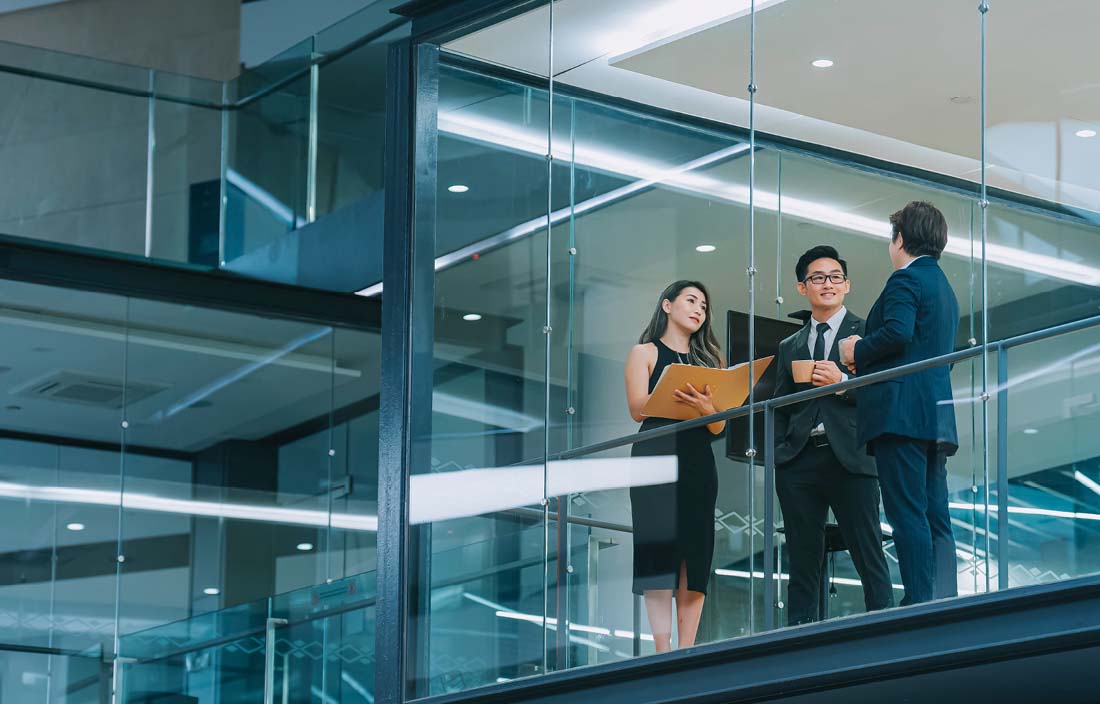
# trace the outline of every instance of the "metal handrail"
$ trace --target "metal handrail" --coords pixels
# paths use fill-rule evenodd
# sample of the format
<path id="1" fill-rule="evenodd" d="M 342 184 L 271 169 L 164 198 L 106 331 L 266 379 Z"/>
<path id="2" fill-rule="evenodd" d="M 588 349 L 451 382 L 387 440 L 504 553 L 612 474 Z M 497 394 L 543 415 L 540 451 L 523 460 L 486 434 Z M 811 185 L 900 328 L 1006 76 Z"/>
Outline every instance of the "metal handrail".
<path id="1" fill-rule="evenodd" d="M 809 389 L 780 397 L 755 402 L 717 413 L 603 441 L 559 452 L 548 456 L 547 461 L 567 460 L 674 434 L 720 421 L 734 420 L 750 414 L 848 391 L 894 379 L 916 372 L 968 360 L 988 352 L 993 352 L 1100 326 L 1100 315 L 1087 318 L 999 340 L 886 370 L 852 378 L 845 382 Z"/>

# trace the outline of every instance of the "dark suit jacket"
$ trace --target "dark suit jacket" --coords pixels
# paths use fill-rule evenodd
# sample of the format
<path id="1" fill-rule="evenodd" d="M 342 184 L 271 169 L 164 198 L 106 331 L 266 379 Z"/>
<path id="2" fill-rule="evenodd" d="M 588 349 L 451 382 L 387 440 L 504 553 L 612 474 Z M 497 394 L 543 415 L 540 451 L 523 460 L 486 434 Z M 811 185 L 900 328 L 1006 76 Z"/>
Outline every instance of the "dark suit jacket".
<path id="1" fill-rule="evenodd" d="M 775 433 L 776 440 L 775 459 L 777 467 L 795 458 L 806 445 L 818 409 L 831 447 L 841 464 L 851 473 L 877 476 L 875 464 L 856 436 L 856 417 L 857 394 L 859 390 L 841 395 L 832 395 L 791 406 L 776 408 Z M 800 330 L 780 343 L 777 356 L 775 397 L 814 387 L 810 383 L 798 384 L 794 382 L 791 370 L 791 361 L 811 359 L 808 343 L 810 328 L 809 323 Z M 839 362 L 839 341 L 852 335 L 863 335 L 864 321 L 848 311 L 835 337 L 829 358 L 845 371 Z"/>
<path id="2" fill-rule="evenodd" d="M 954 348 L 959 320 L 958 303 L 946 277 L 934 258 L 923 257 L 912 262 L 908 268 L 894 271 L 868 316 L 863 337 L 854 347 L 854 359 L 858 375 L 864 375 L 950 353 Z M 957 450 L 958 442 L 949 367 L 942 366 L 862 388 L 859 395 L 858 438 L 873 451 L 873 441 L 885 433 L 940 443 L 949 454 Z"/>

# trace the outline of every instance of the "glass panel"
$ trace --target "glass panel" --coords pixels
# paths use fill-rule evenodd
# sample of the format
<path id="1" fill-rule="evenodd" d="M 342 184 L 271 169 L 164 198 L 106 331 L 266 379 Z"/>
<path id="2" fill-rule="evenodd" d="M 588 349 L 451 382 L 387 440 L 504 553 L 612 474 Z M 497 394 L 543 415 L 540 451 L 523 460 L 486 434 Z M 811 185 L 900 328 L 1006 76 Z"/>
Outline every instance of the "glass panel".
<path id="1" fill-rule="evenodd" d="M 1005 469 L 1007 480 L 999 510 L 1007 509 L 1007 518 L 998 513 L 994 522 L 999 540 L 1007 543 L 1007 585 L 1018 586 L 1048 582 L 1100 572 L 1100 554 L 1097 550 L 1097 535 L 1100 530 L 1100 458 L 1093 419 L 1097 398 L 1096 353 L 1100 346 L 1100 330 L 1092 328 L 1078 332 L 1008 349 L 1006 382 L 1001 394 L 1008 432 L 1001 445 L 1007 449 Z"/>
<path id="2" fill-rule="evenodd" d="M 6 100 L 0 108 L 0 123 L 5 135 L 0 151 L 3 168 L 0 175 L 0 233 L 139 256 L 145 254 L 145 223 L 148 99 L 0 72 L 0 91 L 19 100 Z M 149 89 L 147 76 L 142 90 Z"/>
<path id="3" fill-rule="evenodd" d="M 121 663 L 123 700 L 129 704 L 171 700 L 173 696 L 193 704 L 210 704 L 217 702 L 232 704 L 257 702 L 262 698 L 265 663 L 265 625 L 268 612 L 268 600 L 261 600 L 127 635 L 120 639 L 120 655 L 127 660 Z"/>
<path id="4" fill-rule="evenodd" d="M 5 41 L 0 41 L 0 66 L 68 78 L 78 81 L 95 83 L 135 91 L 146 91 L 148 87 L 148 69 L 104 60 Z"/>
<path id="5" fill-rule="evenodd" d="M 1 639 L 4 644 L 56 649 L 66 652 L 93 651 L 110 653 L 113 649 L 119 513 L 120 426 L 122 411 L 125 300 L 118 297 L 6 281 L 0 282 L 0 327 L 4 343 L 0 366 L 6 397 L 1 413 L 3 470 L 0 485 L 4 542 L 0 588 Z"/>
<path id="6" fill-rule="evenodd" d="M 328 326 L 277 320 L 149 301 L 131 300 L 127 327 L 125 498 L 122 548 L 126 557 L 120 589 L 119 626 L 122 633 L 321 582 L 326 578 L 332 487 L 329 467 L 333 387 L 364 375 L 360 369 L 333 364 L 333 331 Z"/>
<path id="7" fill-rule="evenodd" d="M 1100 19 L 1100 7 L 1090 2 L 1060 7 L 1054 15 L 1031 3 L 1015 3 L 991 4 L 987 17 L 986 80 L 987 91 L 986 138 L 987 179 L 991 187 L 1024 196 L 1027 201 L 1056 204 L 1095 225 L 1100 215 L 1100 177 L 1095 166 L 1100 155 L 1100 111 L 1098 105 L 1100 90 L 1075 47 L 1088 35 L 1088 28 Z M 1060 256 L 1052 242 L 1036 241 L 1028 248 L 1038 254 Z M 1029 61 L 1017 48 L 1026 40 L 1041 60 Z M 1081 263 L 1095 264 L 1094 256 Z"/>
<path id="8" fill-rule="evenodd" d="M 413 695 L 418 696 L 448 692 L 539 673 L 553 666 L 547 646 L 554 634 L 543 623 L 554 567 L 547 565 L 547 544 L 556 529 L 544 520 L 544 485 L 547 317 L 548 98 L 546 84 L 550 8 L 543 7 L 524 17 L 532 23 L 535 40 L 527 46 L 541 90 L 508 81 L 489 80 L 459 68 L 442 67 L 433 76 L 434 51 L 421 48 L 420 86 L 431 86 L 438 78 L 438 92 L 419 90 L 421 116 L 438 122 L 438 133 L 419 136 L 418 161 L 438 156 L 418 170 L 417 199 L 418 225 L 433 228 L 435 254 L 433 379 L 414 379 L 414 384 L 431 385 L 431 415 L 414 434 L 418 439 L 411 486 L 413 533 L 414 592 L 410 595 Z"/>
<path id="9" fill-rule="evenodd" d="M 101 701 L 102 693 L 109 691 L 110 681 L 109 669 L 104 668 L 98 655 L 46 654 L 11 651 L 0 651 L 0 698 L 4 701 L 53 704 L 94 704 Z"/>
<path id="10" fill-rule="evenodd" d="M 406 24 L 319 67 L 317 78 L 317 137 L 315 195 L 317 220 L 301 233 L 299 266 L 297 284 L 339 291 L 374 291 L 382 279 L 382 243 L 385 213 L 384 167 L 388 62 L 390 43 L 408 35 L 410 25 Z M 393 17 L 378 17 L 380 7 L 372 6 L 330 29 L 332 34 L 318 37 L 319 47 L 337 38 L 338 30 L 369 33 L 363 24 L 369 20 L 375 28 Z"/>
<path id="11" fill-rule="evenodd" d="M 303 703 L 315 701 L 359 703 L 368 704 L 373 701 L 375 636 L 374 629 L 375 615 L 374 572 L 334 581 L 279 596 L 272 600 L 272 614 L 289 622 L 276 630 L 274 666 L 275 690 L 287 702 Z"/>
<path id="12" fill-rule="evenodd" d="M 990 339 L 998 340 L 1095 315 L 1100 305 L 1100 221 L 1058 212 L 1054 207 L 1044 212 L 1023 209 L 995 201 L 988 209 L 989 268 L 988 273 Z"/>
<path id="13" fill-rule="evenodd" d="M 295 282 L 299 260 L 298 238 L 295 231 L 307 223 L 306 203 L 309 139 L 310 83 L 308 62 L 313 40 L 307 40 L 259 67 L 286 79 L 276 83 L 259 82 L 272 77 L 251 72 L 242 75 L 235 86 L 238 108 L 230 113 L 226 192 L 224 267 L 235 272 L 269 280 Z"/>
<path id="14" fill-rule="evenodd" d="M 218 265 L 221 185 L 221 132 L 223 116 L 221 109 L 194 106 L 171 100 L 158 99 L 153 107 L 155 146 L 153 151 L 151 232 L 149 254 L 154 258 L 202 265 L 213 268 Z M 171 76 L 157 74 L 155 78 L 157 95 L 173 88 Z M 199 85 L 194 92 L 201 95 L 206 85 Z"/>

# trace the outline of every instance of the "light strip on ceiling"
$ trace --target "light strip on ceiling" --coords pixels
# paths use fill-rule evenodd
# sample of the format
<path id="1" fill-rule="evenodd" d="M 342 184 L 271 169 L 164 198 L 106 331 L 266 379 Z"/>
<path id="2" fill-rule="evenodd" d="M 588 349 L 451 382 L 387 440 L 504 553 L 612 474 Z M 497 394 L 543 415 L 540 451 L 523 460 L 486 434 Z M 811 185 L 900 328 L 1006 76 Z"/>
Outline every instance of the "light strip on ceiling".
<path id="1" fill-rule="evenodd" d="M 1007 511 L 1011 514 L 1031 515 L 1091 521 L 1100 521 L 1100 514 L 1039 508 L 1023 506 L 1009 506 Z M 985 505 L 960 502 L 950 502 L 949 507 L 953 509 L 985 511 Z M 996 513 L 1000 510 L 995 504 L 988 507 L 990 513 Z"/>
<path id="2" fill-rule="evenodd" d="M 677 170 L 669 174 L 668 167 L 641 160 L 628 154 L 579 144 L 569 149 L 559 143 L 554 146 L 554 158 L 613 174 L 652 181 L 665 187 L 740 205 L 749 205 L 748 186 L 732 184 L 709 175 Z M 453 111 L 439 115 L 439 130 L 455 137 L 544 157 L 547 150 L 546 136 L 505 123 L 473 115 Z M 1100 285 L 1100 268 L 999 244 L 986 243 L 987 260 L 998 265 L 1090 286 Z M 859 215 L 826 204 L 784 195 L 781 214 L 815 222 L 829 227 L 886 239 L 892 235 L 887 221 Z M 775 193 L 756 188 L 754 207 L 771 212 L 779 212 L 779 198 Z M 944 252 L 967 259 L 971 256 L 970 240 L 956 237 L 949 240 Z M 372 295 L 379 290 L 376 286 L 358 292 L 362 295 Z M 974 257 L 981 257 L 980 244 L 975 244 Z"/>
<path id="3" fill-rule="evenodd" d="M 672 168 L 650 164 L 651 175 L 607 192 L 579 202 L 570 207 L 565 207 L 551 213 L 550 224 L 555 226 L 569 219 L 621 200 L 662 183 L 673 176 L 718 163 L 748 151 L 749 144 L 740 143 L 716 151 Z M 548 219 L 541 215 L 502 232 L 436 258 L 433 266 L 437 272 L 490 250 L 503 246 L 509 242 L 531 235 L 546 228 Z M 383 285 L 378 283 L 356 292 L 362 296 L 374 296 L 382 293 Z M 522 152 L 539 153 L 534 143 L 516 141 L 523 146 Z"/>
<path id="4" fill-rule="evenodd" d="M 57 486 L 35 486 L 0 481 L 0 497 L 31 501 L 93 505 L 133 510 L 182 515 L 213 517 L 317 527 L 334 527 L 344 529 L 371 532 L 377 532 L 377 516 L 368 514 L 328 513 L 327 511 L 234 503 L 171 498 L 142 493 Z"/>
<path id="5" fill-rule="evenodd" d="M 716 575 L 742 578 L 747 580 L 751 575 L 748 571 L 719 568 L 714 570 Z M 859 579 L 838 577 L 831 577 L 829 581 L 835 584 L 854 586 L 862 586 L 862 582 Z M 772 576 L 774 581 L 789 580 L 789 574 L 783 573 L 777 573 Z M 751 576 L 755 579 L 764 579 L 764 573 L 761 571 L 754 571 Z M 903 590 L 904 586 L 897 584 L 892 584 L 894 589 Z"/>
<path id="6" fill-rule="evenodd" d="M 1100 497 L 1100 483 L 1098 483 L 1078 470 L 1074 470 L 1074 479 Z"/>
<path id="7" fill-rule="evenodd" d="M 56 315 L 49 315 L 12 308 L 0 307 L 0 324 L 4 324 L 51 332 L 76 335 L 118 343 L 122 345 L 134 345 L 176 352 L 251 362 L 268 359 L 275 366 L 332 374 L 354 378 L 362 377 L 362 370 L 333 365 L 333 360 L 320 355 L 297 353 L 286 354 L 272 358 L 272 348 L 217 339 L 167 332 L 119 323 L 108 323 Z"/>
<path id="8" fill-rule="evenodd" d="M 269 192 L 231 168 L 226 169 L 226 180 L 254 201 L 258 203 L 279 220 L 292 227 L 301 227 L 308 223 L 304 218 L 295 216 L 293 210 Z"/>
<path id="9" fill-rule="evenodd" d="M 319 328 L 256 360 L 249 363 L 205 385 L 163 410 L 159 410 L 151 415 L 149 422 L 160 423 L 225 388 L 268 366 L 298 349 L 332 333 L 332 328 Z"/>

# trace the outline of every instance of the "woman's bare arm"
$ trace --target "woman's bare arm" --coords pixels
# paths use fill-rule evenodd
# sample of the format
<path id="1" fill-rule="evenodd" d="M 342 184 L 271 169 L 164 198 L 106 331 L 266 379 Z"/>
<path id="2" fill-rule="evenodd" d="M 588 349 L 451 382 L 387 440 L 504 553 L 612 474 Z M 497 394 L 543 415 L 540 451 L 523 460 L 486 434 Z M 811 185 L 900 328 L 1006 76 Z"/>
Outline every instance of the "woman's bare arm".
<path id="1" fill-rule="evenodd" d="M 645 417 L 640 412 L 650 398 L 650 394 L 648 389 L 650 376 L 657 359 L 657 347 L 651 343 L 635 345 L 631 350 L 626 361 L 625 372 L 625 382 L 628 407 L 631 418 L 637 422 L 642 422 Z"/>

